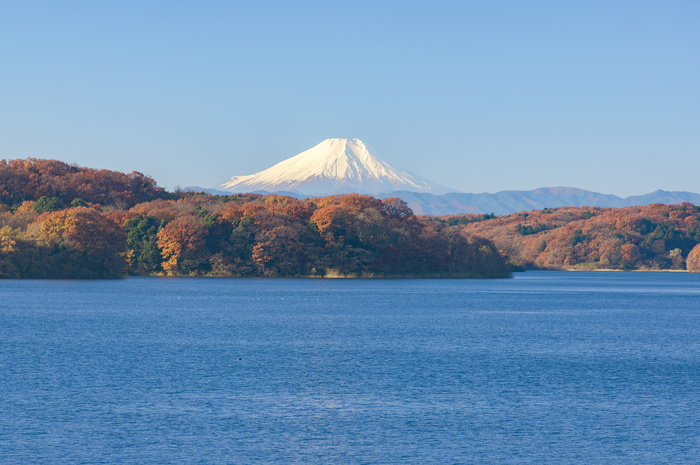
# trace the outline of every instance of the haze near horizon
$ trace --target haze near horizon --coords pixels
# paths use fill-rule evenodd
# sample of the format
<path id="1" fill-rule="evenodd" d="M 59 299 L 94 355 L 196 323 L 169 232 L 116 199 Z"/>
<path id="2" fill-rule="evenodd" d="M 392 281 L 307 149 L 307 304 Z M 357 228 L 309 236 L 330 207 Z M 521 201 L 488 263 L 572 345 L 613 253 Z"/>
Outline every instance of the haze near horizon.
<path id="1" fill-rule="evenodd" d="M 700 78 L 700 4 L 691 1 L 566 4 L 559 2 L 491 2 L 487 4 L 441 1 L 428 5 L 414 2 L 354 2 L 352 6 L 319 2 L 163 2 L 6 2 L 0 8 L 0 52 L 5 66 L 0 78 L 0 158 L 52 158 L 89 167 L 145 172 L 168 189 L 180 185 L 216 186 L 232 175 L 256 173 L 330 138 L 361 138 L 376 156 L 395 166 L 464 192 L 492 192 L 566 185 L 619 196 L 638 195 L 660 189 L 700 192 L 700 96 L 696 89 Z"/>

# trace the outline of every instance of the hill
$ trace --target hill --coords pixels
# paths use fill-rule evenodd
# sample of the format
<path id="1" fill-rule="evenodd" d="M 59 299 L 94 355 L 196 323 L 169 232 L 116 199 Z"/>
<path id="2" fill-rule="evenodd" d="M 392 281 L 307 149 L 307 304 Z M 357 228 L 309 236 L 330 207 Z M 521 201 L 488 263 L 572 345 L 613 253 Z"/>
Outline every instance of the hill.
<path id="1" fill-rule="evenodd" d="M 107 170 L 100 170 L 75 166 L 59 161 L 28 158 L 12 160 L 0 160 L 0 204 L 12 208 L 26 201 L 36 201 L 42 197 L 52 198 L 57 207 L 67 207 L 73 202 L 79 205 L 86 203 L 117 206 L 121 208 L 128 208 L 140 202 L 148 201 L 160 198 L 173 198 L 162 188 L 158 187 L 153 179 L 138 172 L 124 173 Z"/>
<path id="2" fill-rule="evenodd" d="M 491 240 L 512 265 L 522 268 L 573 269 L 661 270 L 670 269 L 681 270 L 686 268 L 686 260 L 691 252 L 700 242 L 700 207 L 687 203 L 677 205 L 654 204 L 647 206 L 616 208 L 578 207 L 563 207 L 516 213 L 504 216 L 480 215 L 447 216 L 432 219 L 452 225 L 460 225 L 466 232 Z"/>
<path id="3" fill-rule="evenodd" d="M 690 203 L 612 208 L 568 206 L 512 213 L 508 215 L 478 214 L 435 216 L 417 216 L 403 199 L 351 194 L 298 199 L 290 196 L 252 194 L 214 195 L 203 193 L 168 193 L 147 176 L 76 167 L 50 160 L 26 159 L 0 162 L 0 277 L 53 278 L 101 278 L 127 275 L 220 276 L 341 276 L 391 277 L 507 277 L 509 264 L 517 268 L 653 270 L 672 269 L 699 270 L 700 208 Z"/>
<path id="4" fill-rule="evenodd" d="M 428 221 L 416 216 L 401 199 L 394 198 L 382 200 L 358 194 L 321 197 L 303 200 L 285 196 L 246 194 L 215 196 L 208 194 L 168 194 L 150 179 L 138 173 L 126 174 L 75 167 L 54 161 L 27 159 L 1 162 L 0 169 L 0 277 L 29 278 L 103 278 L 127 275 L 296 277 L 309 276 L 494 278 L 509 276 L 509 268 L 490 242 L 447 225 Z"/>

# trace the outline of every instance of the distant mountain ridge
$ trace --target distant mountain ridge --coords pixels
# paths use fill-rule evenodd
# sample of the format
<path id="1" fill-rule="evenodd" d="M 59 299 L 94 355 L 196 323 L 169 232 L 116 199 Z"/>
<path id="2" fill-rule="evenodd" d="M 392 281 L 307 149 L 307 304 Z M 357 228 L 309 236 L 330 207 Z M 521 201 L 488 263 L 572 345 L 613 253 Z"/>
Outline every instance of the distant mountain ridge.
<path id="1" fill-rule="evenodd" d="M 226 182 L 218 186 L 218 190 L 229 192 L 249 192 L 262 191 L 273 192 L 288 191 L 300 194 L 313 196 L 348 193 L 357 193 L 375 195 L 397 190 L 438 194 L 450 192 L 449 189 L 420 177 L 398 169 L 379 159 L 370 152 L 360 139 L 331 138 L 323 141 L 310 149 L 255 174 L 242 176 L 233 176 Z"/>
<path id="2" fill-rule="evenodd" d="M 398 197 L 406 201 L 416 214 L 435 215 L 457 215 L 467 213 L 505 215 L 522 211 L 540 210 L 546 208 L 555 208 L 567 206 L 585 206 L 609 208 L 619 208 L 631 206 L 641 206 L 658 203 L 663 204 L 679 204 L 685 202 L 700 205 L 700 194 L 683 191 L 670 191 L 658 190 L 644 195 L 630 196 L 625 198 L 571 187 L 552 187 L 523 191 L 506 190 L 495 193 L 451 193 L 439 195 L 418 192 L 400 191 L 387 192 L 376 197 L 381 198 Z M 194 186 L 181 189 L 187 191 L 207 192 L 214 195 L 229 195 L 233 193 L 215 189 L 208 189 Z M 278 191 L 272 192 L 261 190 L 251 193 L 285 195 L 298 198 L 304 198 L 309 196 L 289 191 Z"/>
<path id="3" fill-rule="evenodd" d="M 685 202 L 700 205 L 700 194 L 681 191 L 668 191 L 658 190 L 647 194 L 623 198 L 613 195 L 594 192 L 576 188 L 564 187 L 552 187 L 548 188 L 540 188 L 528 191 L 502 191 L 495 193 L 481 193 L 477 194 L 463 193 L 451 193 L 443 195 L 435 195 L 411 192 L 394 192 L 389 195 L 399 197 L 406 201 L 416 214 L 439 215 L 474 213 L 493 213 L 497 215 L 505 215 L 521 211 L 540 210 L 546 208 L 555 208 L 567 206 L 582 206 L 618 208 L 630 206 L 642 206 L 656 203 L 667 204 L 679 204 Z"/>
<path id="4" fill-rule="evenodd" d="M 527 191 L 506 190 L 494 193 L 459 193 L 417 176 L 393 167 L 372 154 L 360 139 L 331 138 L 325 140 L 311 148 L 255 174 L 231 177 L 228 181 L 215 188 L 188 187 L 181 190 L 201 191 L 213 194 L 251 193 L 268 194 L 272 193 L 300 198 L 352 193 L 366 194 L 380 198 L 399 197 L 408 203 L 416 214 L 439 215 L 474 213 L 505 215 L 517 212 L 571 206 L 612 207 L 642 206 L 655 203 L 672 204 L 687 202 L 700 205 L 700 194 L 688 192 L 658 190 L 652 193 L 624 198 L 570 187 L 545 187 Z"/>

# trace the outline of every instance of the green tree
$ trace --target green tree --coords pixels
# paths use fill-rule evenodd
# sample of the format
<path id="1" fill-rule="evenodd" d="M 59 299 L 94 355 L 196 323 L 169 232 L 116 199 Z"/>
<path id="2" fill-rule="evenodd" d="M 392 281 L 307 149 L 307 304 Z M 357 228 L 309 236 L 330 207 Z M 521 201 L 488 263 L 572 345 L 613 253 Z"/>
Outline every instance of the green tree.
<path id="1" fill-rule="evenodd" d="M 57 211 L 62 209 L 62 202 L 56 197 L 51 197 L 41 196 L 36 202 L 33 207 L 37 213 L 43 213 Z"/>
<path id="2" fill-rule="evenodd" d="M 157 234 L 161 227 L 161 222 L 154 218 L 149 216 L 137 216 L 126 221 L 124 228 L 126 235 L 127 252 L 126 256 L 127 260 L 127 269 L 130 275 L 150 275 L 158 273 L 162 271 L 161 263 L 162 259 L 160 251 L 157 244 L 158 239 Z"/>
<path id="3" fill-rule="evenodd" d="M 71 201 L 70 206 L 71 207 L 88 207 L 88 205 L 83 199 L 79 198 L 75 198 Z"/>

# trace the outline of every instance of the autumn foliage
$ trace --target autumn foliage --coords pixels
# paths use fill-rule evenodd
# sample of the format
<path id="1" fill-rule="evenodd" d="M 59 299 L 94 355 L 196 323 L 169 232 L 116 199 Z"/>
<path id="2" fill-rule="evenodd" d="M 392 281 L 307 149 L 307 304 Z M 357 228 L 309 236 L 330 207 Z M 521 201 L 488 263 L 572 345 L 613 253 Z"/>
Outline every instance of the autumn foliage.
<path id="1" fill-rule="evenodd" d="M 406 203 L 396 198 L 381 200 L 368 196 L 353 194 L 301 200 L 286 196 L 245 194 L 214 196 L 207 194 L 168 194 L 145 176 L 79 168 L 54 161 L 27 159 L 0 162 L 0 277 L 52 278 L 57 277 L 98 278 L 124 275 L 235 276 L 479 277 L 503 277 L 510 273 L 505 261 L 488 240 L 475 237 L 460 228 L 416 217 Z"/>
<path id="2" fill-rule="evenodd" d="M 687 270 L 693 272 L 700 273 L 700 243 L 692 249 L 687 258 Z"/>
<path id="3" fill-rule="evenodd" d="M 37 215 L 24 231 L 8 225 L 0 227 L 0 276 L 11 277 L 56 278 L 66 277 L 83 278 L 103 278 L 120 276 L 124 271 L 123 253 L 124 233 L 118 225 L 96 210 L 83 207 L 75 207 L 64 210 Z"/>
<path id="4" fill-rule="evenodd" d="M 439 221 L 458 223 L 467 232 L 490 239 L 511 264 L 521 268 L 650 270 L 685 269 L 687 260 L 689 268 L 694 262 L 690 251 L 700 243 L 700 207 L 687 203 L 679 205 L 668 205 L 656 204 L 647 206 L 618 208 L 566 207 L 519 213 L 473 221 L 473 214 L 462 217 L 441 217 Z"/>
<path id="5" fill-rule="evenodd" d="M 157 266 L 160 272 L 171 275 L 248 276 L 421 276 L 486 277 L 507 275 L 508 271 L 504 261 L 488 241 L 477 239 L 448 226 L 439 225 L 417 218 L 402 200 L 396 199 L 381 200 L 355 194 L 300 200 L 291 197 L 272 195 L 265 196 L 252 194 L 225 196 L 213 196 L 206 194 L 189 194 L 177 200 L 147 202 L 129 209 L 135 216 L 124 224 L 127 237 L 140 237 L 131 242 L 127 255 L 129 263 L 138 264 L 133 258 L 142 254 L 139 240 L 157 244 L 161 259 Z M 144 233 L 140 225 L 148 220 L 151 227 L 150 233 Z M 138 275 L 132 264 L 129 271 Z"/>
<path id="6" fill-rule="evenodd" d="M 159 198 L 168 198 L 172 196 L 156 185 L 153 179 L 137 172 L 127 174 L 108 170 L 98 170 L 70 165 L 56 160 L 27 159 L 0 160 L 0 204 L 13 208 L 25 201 L 36 201 L 43 197 L 55 203 L 56 207 L 65 208 L 72 206 L 85 206 L 89 203 L 104 205 L 115 205 L 121 208 L 130 208 L 138 203 Z"/>
<path id="7" fill-rule="evenodd" d="M 98 278 L 128 275 L 301 277 L 306 276 L 407 277 L 504 277 L 512 269 L 580 269 L 657 270 L 670 269 L 700 271 L 700 208 L 691 204 L 612 208 L 567 207 L 516 213 L 508 216 L 480 215 L 417 217 L 401 198 L 380 199 L 354 194 L 301 199 L 278 195 L 240 194 L 221 196 L 199 193 L 168 194 L 147 176 L 76 167 L 52 160 L 0 160 L 0 277 L 53 278 Z"/>

